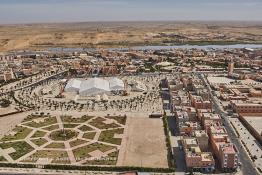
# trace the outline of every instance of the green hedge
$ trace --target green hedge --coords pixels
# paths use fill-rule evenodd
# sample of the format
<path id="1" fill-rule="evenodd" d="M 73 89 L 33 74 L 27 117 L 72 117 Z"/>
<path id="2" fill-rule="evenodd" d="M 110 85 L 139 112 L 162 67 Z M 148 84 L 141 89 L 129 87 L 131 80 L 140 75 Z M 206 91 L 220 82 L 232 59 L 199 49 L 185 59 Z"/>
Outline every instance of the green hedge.
<path id="1" fill-rule="evenodd" d="M 66 165 L 47 165 L 43 166 L 43 169 L 47 169 L 64 170 L 73 170 L 92 171 L 108 171 L 115 172 L 130 171 L 149 172 L 155 172 L 166 173 L 170 173 L 175 171 L 175 169 L 171 168 L 156 168 L 138 167 L 127 167 L 123 166 L 119 167 L 112 167 L 94 166 L 84 166 Z M 37 165 L 33 164 L 25 164 L 7 163 L 0 163 L 0 167 L 22 168 L 37 168 Z"/>
<path id="2" fill-rule="evenodd" d="M 64 165 L 46 165 L 45 164 L 44 169 L 53 169 L 70 170 L 81 170 L 98 171 L 131 171 L 148 172 L 161 172 L 165 173 L 174 172 L 174 169 L 168 168 L 156 168 L 138 167 L 127 167 L 123 166 L 119 167 L 112 167 L 94 166 L 82 166 Z"/>
<path id="3" fill-rule="evenodd" d="M 167 119 L 167 117 L 164 113 L 164 116 L 162 117 L 164 129 L 164 133 L 166 138 L 167 156 L 168 162 L 168 166 L 171 168 L 175 166 L 174 163 L 174 161 L 172 151 L 170 138 L 169 133 L 169 129 Z"/>
<path id="4" fill-rule="evenodd" d="M 36 168 L 36 165 L 30 164 L 24 164 L 10 163 L 0 163 L 0 167 L 4 167 L 19 168 Z"/>

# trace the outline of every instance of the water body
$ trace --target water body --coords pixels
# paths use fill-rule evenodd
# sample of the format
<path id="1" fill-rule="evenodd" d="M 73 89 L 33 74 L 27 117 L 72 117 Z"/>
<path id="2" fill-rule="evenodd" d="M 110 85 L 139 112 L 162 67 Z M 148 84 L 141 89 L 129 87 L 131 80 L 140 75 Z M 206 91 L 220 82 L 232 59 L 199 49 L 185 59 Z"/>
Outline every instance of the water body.
<path id="1" fill-rule="evenodd" d="M 206 50 L 213 49 L 238 49 L 245 48 L 258 49 L 262 48 L 262 44 L 235 44 L 231 45 L 180 45 L 162 46 L 138 46 L 127 48 L 107 48 L 107 50 L 114 51 L 126 51 L 130 49 L 135 50 L 162 50 L 179 49 L 194 49 L 192 48 L 198 49 L 202 49 Z M 54 48 L 49 48 L 46 50 L 53 52 L 72 52 L 89 51 L 93 51 L 98 50 L 100 49 L 90 48 L 70 48 L 52 47 Z"/>
<path id="2" fill-rule="evenodd" d="M 236 44 L 232 45 L 182 45 L 164 46 L 148 46 L 136 47 L 132 47 L 136 50 L 165 50 L 181 48 L 182 49 L 194 49 L 192 48 L 201 49 L 233 49 L 246 48 L 250 48 L 254 49 L 257 48 L 262 48 L 262 44 Z"/>

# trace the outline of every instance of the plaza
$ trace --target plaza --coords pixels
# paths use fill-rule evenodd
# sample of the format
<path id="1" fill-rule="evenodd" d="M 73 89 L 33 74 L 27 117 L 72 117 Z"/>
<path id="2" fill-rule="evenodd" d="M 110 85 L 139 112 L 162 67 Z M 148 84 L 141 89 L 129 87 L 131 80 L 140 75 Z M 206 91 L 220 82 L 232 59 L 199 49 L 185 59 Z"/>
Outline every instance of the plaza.
<path id="1" fill-rule="evenodd" d="M 97 117 L 84 115 L 75 117 L 73 116 L 54 116 L 48 115 L 42 116 L 29 115 L 11 131 L 0 140 L 0 160 L 4 162 L 15 163 L 31 163 L 43 165 L 48 164 L 60 164 L 83 165 L 87 164 L 92 165 L 116 165 L 118 154 L 120 147 L 125 127 L 126 120 L 126 116 L 111 116 Z"/>

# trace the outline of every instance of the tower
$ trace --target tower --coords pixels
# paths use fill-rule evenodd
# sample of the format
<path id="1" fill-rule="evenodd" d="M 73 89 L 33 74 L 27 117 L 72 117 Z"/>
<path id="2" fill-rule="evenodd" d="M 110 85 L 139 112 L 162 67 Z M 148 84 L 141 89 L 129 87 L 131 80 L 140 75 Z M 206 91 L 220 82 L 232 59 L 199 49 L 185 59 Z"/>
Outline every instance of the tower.
<path id="1" fill-rule="evenodd" d="M 232 75 L 232 74 L 234 70 L 234 64 L 233 59 L 230 59 L 230 62 L 228 64 L 228 75 Z"/>

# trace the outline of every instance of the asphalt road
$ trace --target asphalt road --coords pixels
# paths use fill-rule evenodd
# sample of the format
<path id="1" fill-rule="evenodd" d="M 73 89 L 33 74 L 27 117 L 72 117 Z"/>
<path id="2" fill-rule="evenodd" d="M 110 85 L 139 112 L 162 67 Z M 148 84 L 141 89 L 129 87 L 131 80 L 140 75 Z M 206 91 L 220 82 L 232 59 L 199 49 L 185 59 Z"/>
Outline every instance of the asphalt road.
<path id="1" fill-rule="evenodd" d="M 228 122 L 228 117 L 226 113 L 220 108 L 218 102 L 215 98 L 211 92 L 211 88 L 205 79 L 201 76 L 200 77 L 205 84 L 206 84 L 209 91 L 212 102 L 214 106 L 213 106 L 216 113 L 220 114 L 223 119 L 223 122 L 226 129 L 228 133 L 230 139 L 236 146 L 239 152 L 239 155 L 240 161 L 242 164 L 242 165 L 241 169 L 244 175 L 254 175 L 259 174 L 256 169 L 255 166 L 251 160 L 248 156 L 241 143 L 234 131 L 230 124 L 229 120 Z"/>

